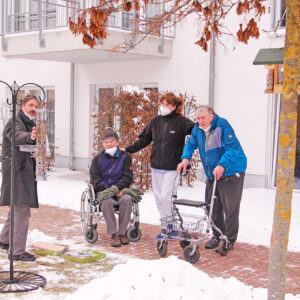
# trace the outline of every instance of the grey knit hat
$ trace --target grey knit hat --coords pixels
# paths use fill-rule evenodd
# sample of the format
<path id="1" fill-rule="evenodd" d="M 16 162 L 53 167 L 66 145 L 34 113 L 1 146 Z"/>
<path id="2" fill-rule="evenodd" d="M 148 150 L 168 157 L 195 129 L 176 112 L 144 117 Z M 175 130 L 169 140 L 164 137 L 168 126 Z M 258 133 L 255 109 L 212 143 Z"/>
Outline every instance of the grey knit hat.
<path id="1" fill-rule="evenodd" d="M 111 128 L 112 127 L 108 127 L 104 130 L 102 138 L 102 141 L 109 139 L 113 139 L 117 141 L 118 143 L 119 141 L 118 133 Z"/>

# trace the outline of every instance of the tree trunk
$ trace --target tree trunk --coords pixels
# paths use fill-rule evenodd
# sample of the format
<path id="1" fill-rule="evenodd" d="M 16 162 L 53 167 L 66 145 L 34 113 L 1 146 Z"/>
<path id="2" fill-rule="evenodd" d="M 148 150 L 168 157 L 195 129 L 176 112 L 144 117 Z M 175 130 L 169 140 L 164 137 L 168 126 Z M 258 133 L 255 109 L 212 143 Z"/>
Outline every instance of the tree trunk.
<path id="1" fill-rule="evenodd" d="M 277 164 L 277 185 L 270 250 L 269 259 L 268 282 L 268 300 L 278 300 L 285 299 L 285 279 L 286 258 L 290 224 L 292 196 L 293 192 L 295 163 L 297 124 L 297 100 L 298 88 L 300 77 L 300 0 L 286 0 L 286 32 L 284 58 L 284 70 L 283 93 L 280 116 L 279 145 Z"/>

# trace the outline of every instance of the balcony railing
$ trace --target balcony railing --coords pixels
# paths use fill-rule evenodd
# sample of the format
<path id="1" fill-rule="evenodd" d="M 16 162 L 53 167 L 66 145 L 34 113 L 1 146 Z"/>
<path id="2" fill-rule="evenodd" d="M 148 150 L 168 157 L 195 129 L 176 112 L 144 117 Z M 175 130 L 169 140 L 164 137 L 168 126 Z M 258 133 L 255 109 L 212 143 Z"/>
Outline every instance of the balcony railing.
<path id="1" fill-rule="evenodd" d="M 93 6 L 97 4 L 97 0 L 83 0 L 79 1 L 69 0 L 18 0 L 14 1 L 8 0 L 3 0 L 1 4 L 1 33 L 2 37 L 13 34 L 18 33 L 37 31 L 41 32 L 45 30 L 53 29 L 57 28 L 68 27 L 68 21 L 70 16 L 80 9 Z M 121 12 L 110 15 L 108 21 L 108 28 L 129 31 L 131 31 L 133 27 L 134 11 L 130 12 Z M 161 37 L 174 38 L 174 27 L 161 30 Z M 146 17 L 150 17 L 157 13 L 159 8 L 158 4 L 154 4 L 156 6 L 150 5 L 146 12 Z M 2 47 L 4 42 L 2 40 Z"/>

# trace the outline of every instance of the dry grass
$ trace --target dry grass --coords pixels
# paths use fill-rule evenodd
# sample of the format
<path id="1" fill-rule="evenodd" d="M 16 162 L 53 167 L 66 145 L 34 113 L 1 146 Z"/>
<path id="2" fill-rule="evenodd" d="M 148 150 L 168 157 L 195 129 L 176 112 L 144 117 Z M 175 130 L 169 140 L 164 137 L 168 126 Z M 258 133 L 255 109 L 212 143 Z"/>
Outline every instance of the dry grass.
<path id="1" fill-rule="evenodd" d="M 83 285 L 94 279 L 104 275 L 109 272 L 118 264 L 123 262 L 114 258 L 108 258 L 102 259 L 92 262 L 82 264 L 65 260 L 61 257 L 57 256 L 37 256 L 37 260 L 34 262 L 28 262 L 14 261 L 14 271 L 25 271 L 35 273 L 44 276 L 47 280 L 47 284 L 42 290 L 46 293 L 54 296 L 57 295 L 73 293 L 76 290 L 82 285 Z M 9 262 L 6 251 L 0 251 L 0 271 L 9 271 Z M 17 293 L 13 295 L 18 298 L 25 295 L 27 293 Z"/>

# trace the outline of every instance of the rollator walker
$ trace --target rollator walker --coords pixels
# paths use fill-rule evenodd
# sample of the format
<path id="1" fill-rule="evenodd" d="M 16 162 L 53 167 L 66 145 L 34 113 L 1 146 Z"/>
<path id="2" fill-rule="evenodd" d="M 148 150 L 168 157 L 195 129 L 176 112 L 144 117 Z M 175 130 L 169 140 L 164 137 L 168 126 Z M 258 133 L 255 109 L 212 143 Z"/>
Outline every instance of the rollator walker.
<path id="1" fill-rule="evenodd" d="M 157 242 L 157 249 L 158 253 L 161 257 L 165 257 L 167 253 L 168 241 L 170 239 L 179 240 L 179 245 L 185 250 L 183 252 L 185 260 L 193 264 L 197 262 L 200 257 L 199 244 L 208 238 L 211 230 L 213 227 L 220 235 L 220 241 L 216 250 L 221 256 L 226 256 L 228 252 L 228 239 L 216 225 L 212 222 L 212 212 L 214 204 L 216 187 L 216 180 L 214 180 L 212 194 L 210 203 L 199 201 L 184 199 L 177 199 L 177 192 L 180 176 L 186 176 L 191 166 L 188 165 L 187 170 L 182 174 L 182 170 L 178 173 L 174 183 L 172 194 L 172 213 L 171 215 L 161 219 L 162 235 L 164 237 Z M 202 215 L 198 215 L 183 213 L 180 212 L 177 206 L 186 206 L 200 208 L 202 212 Z M 173 231 L 178 231 L 178 236 L 174 236 Z"/>
<path id="2" fill-rule="evenodd" d="M 92 244 L 98 240 L 98 235 L 97 226 L 100 221 L 104 216 L 101 210 L 100 205 L 97 201 L 95 191 L 92 184 L 88 184 L 88 186 L 83 192 L 81 198 L 81 207 L 80 211 L 81 225 L 82 231 L 85 237 L 86 241 Z M 139 227 L 139 208 L 138 203 L 132 202 L 132 210 L 128 227 L 126 233 L 126 237 L 130 242 L 134 242 L 138 241 L 141 237 L 142 233 Z M 117 203 L 114 207 L 116 215 L 119 211 L 119 206 Z"/>

